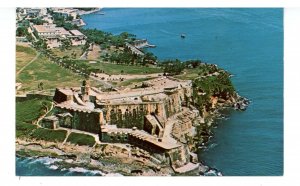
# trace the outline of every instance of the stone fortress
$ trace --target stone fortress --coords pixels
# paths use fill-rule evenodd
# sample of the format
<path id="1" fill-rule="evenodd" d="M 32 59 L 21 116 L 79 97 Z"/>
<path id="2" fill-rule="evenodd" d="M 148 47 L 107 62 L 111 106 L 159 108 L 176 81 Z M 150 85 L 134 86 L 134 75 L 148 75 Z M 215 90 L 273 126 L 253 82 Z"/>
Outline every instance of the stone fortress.
<path id="1" fill-rule="evenodd" d="M 169 77 L 159 77 L 154 79 L 143 82 L 133 88 L 115 89 L 111 91 L 105 92 L 90 86 L 89 81 L 84 81 L 81 87 L 67 88 L 57 88 L 53 99 L 55 104 L 55 110 L 52 116 L 49 116 L 43 119 L 42 126 L 54 129 L 58 127 L 70 128 L 92 133 L 99 135 L 99 140 L 104 143 L 124 143 L 133 145 L 145 150 L 151 154 L 153 161 L 163 164 L 169 164 L 176 173 L 183 173 L 197 169 L 199 166 L 197 155 L 191 152 L 186 143 L 178 139 L 178 127 L 183 133 L 192 128 L 192 121 L 197 118 L 199 114 L 197 110 L 188 107 L 187 101 L 192 95 L 192 82 L 189 80 L 184 81 Z M 177 126 L 177 131 L 176 135 L 173 133 Z"/>

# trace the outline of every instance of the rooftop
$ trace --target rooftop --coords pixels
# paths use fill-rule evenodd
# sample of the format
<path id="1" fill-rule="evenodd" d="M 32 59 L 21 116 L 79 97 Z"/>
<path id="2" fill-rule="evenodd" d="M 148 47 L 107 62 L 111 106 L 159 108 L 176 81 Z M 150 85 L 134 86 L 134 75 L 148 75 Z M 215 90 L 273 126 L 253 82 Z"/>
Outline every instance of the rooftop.
<path id="1" fill-rule="evenodd" d="M 81 31 L 75 30 L 70 30 L 71 33 L 75 36 L 83 36 L 85 35 L 80 32 Z"/>
<path id="2" fill-rule="evenodd" d="M 49 27 L 50 26 L 40 25 L 33 25 L 34 29 L 38 32 L 40 33 L 43 32 L 55 32 L 55 30 L 54 29 Z"/>
<path id="3" fill-rule="evenodd" d="M 55 28 L 57 32 L 58 31 L 60 34 L 67 35 L 71 35 L 69 31 L 68 31 L 62 27 L 57 27 Z"/>

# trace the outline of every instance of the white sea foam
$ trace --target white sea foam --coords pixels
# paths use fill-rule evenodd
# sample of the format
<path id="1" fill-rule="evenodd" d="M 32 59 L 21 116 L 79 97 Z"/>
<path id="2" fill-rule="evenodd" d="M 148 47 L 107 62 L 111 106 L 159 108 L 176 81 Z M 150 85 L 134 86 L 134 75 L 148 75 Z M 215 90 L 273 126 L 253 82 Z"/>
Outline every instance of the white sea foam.
<path id="1" fill-rule="evenodd" d="M 73 168 L 69 168 L 69 171 L 72 172 L 87 173 L 92 173 L 94 175 L 98 174 L 102 176 L 106 175 L 102 172 L 98 170 L 89 170 L 82 167 L 75 167 Z"/>
<path id="2" fill-rule="evenodd" d="M 122 174 L 118 173 L 109 173 L 104 176 L 114 177 L 118 177 L 123 176 Z"/>
<path id="3" fill-rule="evenodd" d="M 58 168 L 58 166 L 54 165 L 52 165 L 48 168 L 55 170 L 59 169 Z"/>

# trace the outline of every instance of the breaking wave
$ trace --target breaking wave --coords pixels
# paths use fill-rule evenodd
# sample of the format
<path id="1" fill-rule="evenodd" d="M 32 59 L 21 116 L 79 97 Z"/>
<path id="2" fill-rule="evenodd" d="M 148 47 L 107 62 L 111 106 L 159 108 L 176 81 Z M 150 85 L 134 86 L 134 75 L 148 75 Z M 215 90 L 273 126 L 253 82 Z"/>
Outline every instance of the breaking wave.
<path id="1" fill-rule="evenodd" d="M 122 174 L 116 173 L 104 173 L 99 170 L 90 170 L 83 167 L 75 167 L 67 168 L 61 166 L 56 163 L 64 161 L 62 159 L 46 157 L 33 158 L 31 157 L 16 157 L 16 175 L 19 176 L 123 176 Z"/>

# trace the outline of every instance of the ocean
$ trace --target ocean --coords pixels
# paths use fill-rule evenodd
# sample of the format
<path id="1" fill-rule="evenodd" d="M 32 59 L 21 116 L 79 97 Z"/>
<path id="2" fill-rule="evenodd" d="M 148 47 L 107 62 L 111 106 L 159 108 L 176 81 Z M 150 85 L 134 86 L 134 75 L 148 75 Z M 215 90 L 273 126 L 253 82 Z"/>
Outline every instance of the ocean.
<path id="1" fill-rule="evenodd" d="M 144 38 L 158 47 L 149 49 L 161 60 L 168 59 L 179 59 L 183 60 L 194 59 L 200 59 L 206 62 L 215 64 L 229 71 L 233 74 L 232 80 L 239 94 L 251 100 L 251 104 L 245 112 L 231 111 L 226 113 L 228 118 L 217 122 L 213 137 L 207 149 L 199 154 L 200 159 L 207 165 L 220 170 L 224 176 L 278 176 L 283 174 L 283 9 L 244 9 L 226 8 L 202 9 L 134 8 L 127 9 L 109 8 L 103 8 L 104 15 L 96 14 L 84 15 L 83 19 L 87 24 L 84 28 L 95 28 L 116 34 L 123 32 L 133 33 L 139 38 Z M 16 175 L 63 175 L 67 173 L 59 169 L 52 169 L 44 163 L 30 162 L 35 160 L 24 158 L 16 158 Z M 74 171 L 68 175 L 94 175 L 91 173 Z M 181 39 L 180 34 L 185 34 L 187 38 Z"/>

